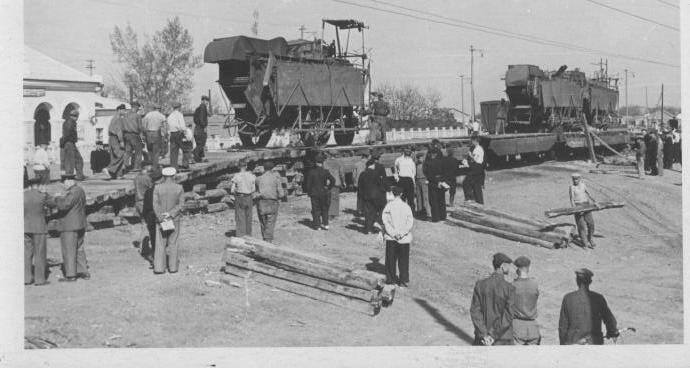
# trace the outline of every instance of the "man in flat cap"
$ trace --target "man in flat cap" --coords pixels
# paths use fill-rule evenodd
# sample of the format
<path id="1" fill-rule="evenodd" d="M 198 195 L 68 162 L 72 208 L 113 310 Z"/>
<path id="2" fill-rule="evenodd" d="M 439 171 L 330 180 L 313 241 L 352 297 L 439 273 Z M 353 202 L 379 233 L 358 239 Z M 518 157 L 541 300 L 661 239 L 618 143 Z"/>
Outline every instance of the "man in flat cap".
<path id="1" fill-rule="evenodd" d="M 375 140 L 380 141 L 385 144 L 386 140 L 385 133 L 387 130 L 387 117 L 390 113 L 390 108 L 388 103 L 383 100 L 384 95 L 378 91 L 375 95 L 378 99 L 375 101 L 371 102 L 371 115 L 373 126 L 370 123 L 370 129 L 376 130 L 374 133 Z"/>
<path id="2" fill-rule="evenodd" d="M 562 302 L 559 323 L 559 339 L 561 345 L 577 344 L 584 345 L 603 345 L 604 336 L 601 327 L 602 321 L 606 326 L 606 338 L 617 338 L 619 334 L 616 320 L 610 310 L 604 297 L 600 294 L 589 290 L 593 275 L 592 271 L 584 268 L 575 271 L 578 290 L 565 295 Z"/>
<path id="3" fill-rule="evenodd" d="M 79 151 L 76 146 L 78 140 L 77 129 L 77 122 L 79 115 L 79 111 L 76 109 L 72 109 L 69 113 L 64 122 L 62 128 L 62 136 L 60 142 L 60 147 L 62 148 L 64 161 L 62 165 L 64 168 L 65 174 L 70 175 L 74 174 L 76 169 L 76 180 L 80 181 L 85 179 L 83 172 L 83 159 Z"/>
<path id="4" fill-rule="evenodd" d="M 305 178 L 305 188 L 311 200 L 311 210 L 313 222 L 313 226 L 315 230 L 323 229 L 328 230 L 329 224 L 330 190 L 335 185 L 335 179 L 331 173 L 323 167 L 324 157 L 318 154 L 315 161 L 315 166 L 308 171 Z"/>
<path id="5" fill-rule="evenodd" d="M 274 230 L 277 218 L 279 207 L 279 200 L 285 197 L 286 193 L 282 186 L 282 179 L 278 172 L 274 171 L 274 164 L 271 160 L 264 163 L 264 173 L 256 179 L 257 201 L 257 212 L 261 227 L 262 239 L 268 242 L 272 242 L 274 238 Z"/>
<path id="6" fill-rule="evenodd" d="M 509 274 L 513 261 L 503 253 L 495 253 L 492 261 L 494 273 L 487 278 L 477 281 L 474 288 L 470 311 L 471 316 L 475 329 L 475 338 L 474 345 L 490 346 L 495 345 L 514 345 L 512 325 L 514 312 L 515 292 L 515 287 L 505 280 L 505 276 Z"/>
<path id="7" fill-rule="evenodd" d="M 205 155 L 205 148 L 207 137 L 208 115 L 208 111 L 210 100 L 208 96 L 203 95 L 201 98 L 201 102 L 194 112 L 194 127 L 193 134 L 196 146 L 193 152 L 193 157 L 196 162 L 203 162 Z"/>
<path id="8" fill-rule="evenodd" d="M 515 345 L 539 345 L 541 340 L 539 326 L 536 321 L 537 315 L 537 303 L 539 295 L 539 291 L 537 283 L 533 278 L 529 277 L 530 259 L 524 256 L 520 256 L 513 262 L 516 267 L 517 277 L 512 284 L 515 288 L 515 306 L 512 326 L 513 328 L 513 336 Z"/>
<path id="9" fill-rule="evenodd" d="M 131 103 L 131 109 L 125 113 L 125 117 L 123 121 L 123 136 L 125 144 L 124 155 L 124 161 L 126 166 L 136 171 L 141 170 L 142 158 L 142 153 L 143 145 L 142 140 L 144 133 L 142 122 L 142 118 L 139 112 L 141 105 L 136 101 Z"/>
<path id="10" fill-rule="evenodd" d="M 176 169 L 172 167 L 167 167 L 162 170 L 163 182 L 154 186 L 153 193 L 153 209 L 159 224 L 159 232 L 154 251 L 154 274 L 160 274 L 165 273 L 166 269 L 171 273 L 177 273 L 179 265 L 179 247 L 178 240 L 181 228 L 181 213 L 183 202 L 183 187 L 175 182 L 174 177 L 176 173 Z M 172 228 L 166 226 L 172 221 Z"/>
<path id="11" fill-rule="evenodd" d="M 63 260 L 64 278 L 58 280 L 71 282 L 81 278 L 86 280 L 90 279 L 90 274 L 88 271 L 88 265 L 84 249 L 84 239 L 86 227 L 86 198 L 84 190 L 76 184 L 74 175 L 63 175 L 61 179 L 66 191 L 64 195 L 56 197 L 58 212 L 60 237 Z"/>
<path id="12" fill-rule="evenodd" d="M 163 148 L 163 142 L 167 140 L 166 117 L 160 111 L 160 104 L 154 104 L 151 109 L 143 118 L 142 122 L 144 131 L 147 150 L 154 170 L 159 170 L 159 161 Z"/>
<path id="13" fill-rule="evenodd" d="M 167 118 L 167 123 L 169 135 L 170 153 L 170 165 L 177 170 L 178 166 L 178 158 L 179 154 L 183 149 L 183 142 L 185 135 L 186 126 L 183 115 L 180 110 L 181 106 L 180 102 L 173 102 L 172 105 L 173 110 Z M 187 166 L 188 162 L 183 162 L 183 166 Z"/>
<path id="14" fill-rule="evenodd" d="M 126 117 L 126 108 L 124 104 L 122 104 L 117 107 L 117 114 L 112 118 L 108 127 L 108 142 L 110 153 L 110 161 L 108 167 L 102 170 L 112 179 L 121 178 L 125 173 L 125 155 L 124 151 L 125 147 L 125 143 L 123 135 L 123 129 Z"/>
<path id="15" fill-rule="evenodd" d="M 588 191 L 586 186 L 582 179 L 581 173 L 572 173 L 572 184 L 569 188 L 570 204 L 574 207 L 580 205 L 587 205 L 592 204 L 596 205 L 596 202 Z M 593 249 L 595 246 L 592 239 L 595 227 L 593 217 L 591 211 L 578 213 L 574 215 L 580 239 L 585 247 Z"/>
<path id="16" fill-rule="evenodd" d="M 24 284 L 28 285 L 33 283 L 38 286 L 47 284 L 46 277 L 46 243 L 48 231 L 46 220 L 46 209 L 51 208 L 56 206 L 54 199 L 46 193 L 40 190 L 41 178 L 36 177 L 28 180 L 30 187 L 24 193 Z"/>
<path id="17" fill-rule="evenodd" d="M 231 180 L 231 186 L 230 193 L 235 196 L 235 217 L 236 229 L 235 236 L 239 237 L 247 235 L 252 237 L 252 213 L 253 199 L 256 188 L 256 177 L 248 168 L 248 161 L 245 159 L 239 159 L 239 167 L 240 171 L 234 175 Z"/>

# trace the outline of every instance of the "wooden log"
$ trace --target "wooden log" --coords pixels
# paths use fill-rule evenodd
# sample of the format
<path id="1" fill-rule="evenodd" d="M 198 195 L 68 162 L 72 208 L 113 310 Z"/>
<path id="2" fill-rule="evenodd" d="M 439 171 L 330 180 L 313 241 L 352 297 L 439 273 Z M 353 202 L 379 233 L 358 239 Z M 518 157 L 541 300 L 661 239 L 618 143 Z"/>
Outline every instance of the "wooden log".
<path id="1" fill-rule="evenodd" d="M 595 174 L 623 174 L 638 175 L 638 174 L 637 170 L 614 169 L 590 169 L 589 172 Z"/>
<path id="2" fill-rule="evenodd" d="M 229 274 L 241 277 L 246 277 L 259 283 L 273 287 L 277 289 L 343 308 L 371 316 L 376 315 L 380 310 L 372 306 L 371 303 L 335 294 L 285 280 L 260 273 L 253 272 L 231 265 L 225 265 L 225 272 Z"/>
<path id="3" fill-rule="evenodd" d="M 475 202 L 467 202 L 456 205 L 459 209 L 474 210 L 484 214 L 493 215 L 497 217 L 516 221 L 532 225 L 541 231 L 545 230 L 550 231 L 567 236 L 569 232 L 558 227 L 554 224 L 546 221 L 512 213 L 505 210 L 488 207 L 482 205 Z"/>
<path id="4" fill-rule="evenodd" d="M 477 232 L 489 234 L 506 239 L 528 244 L 539 246 L 544 248 L 553 249 L 557 247 L 554 244 L 550 242 L 535 238 L 489 227 L 475 224 L 473 223 L 452 218 L 447 218 L 446 223 L 457 226 L 463 227 Z"/>
<path id="5" fill-rule="evenodd" d="M 228 192 L 222 189 L 212 189 L 206 191 L 204 197 L 204 199 L 209 200 L 209 202 L 214 201 L 220 201 L 224 196 L 228 195 Z"/>
<path id="6" fill-rule="evenodd" d="M 188 201 L 183 204 L 182 209 L 185 213 L 195 213 L 199 212 L 206 211 L 208 206 L 208 201 L 204 200 L 191 200 L 193 201 Z"/>
<path id="7" fill-rule="evenodd" d="M 216 189 L 222 189 L 230 193 L 230 188 L 231 190 L 232 185 L 230 180 L 222 180 L 216 187 Z"/>
<path id="8" fill-rule="evenodd" d="M 126 217 L 124 218 L 130 217 L 135 218 L 133 217 L 139 218 L 139 215 L 135 207 L 125 207 L 118 212 L 119 217 Z"/>
<path id="9" fill-rule="evenodd" d="M 210 213 L 221 212 L 226 210 L 230 207 L 225 203 L 220 202 L 222 203 L 217 203 L 209 204 L 207 207 L 207 212 Z"/>
<path id="10" fill-rule="evenodd" d="M 624 206 L 624 203 L 618 202 L 598 202 L 597 205 L 587 204 L 589 205 L 582 205 L 573 207 L 559 208 L 549 210 L 545 212 L 545 215 L 550 218 L 561 216 L 572 215 L 585 212 L 598 211 L 611 208 L 620 208 Z"/>
<path id="11" fill-rule="evenodd" d="M 192 189 L 193 192 L 199 194 L 203 196 L 206 190 L 206 184 L 195 184 Z"/>
<path id="12" fill-rule="evenodd" d="M 558 244 L 566 240 L 568 236 L 549 231 L 540 231 L 531 225 L 494 217 L 488 215 L 482 216 L 476 216 L 467 212 L 459 210 L 450 213 L 451 217 L 464 221 L 470 222 L 475 224 L 493 228 L 547 241 L 553 243 Z"/>
<path id="13" fill-rule="evenodd" d="M 184 194 L 183 192 L 182 198 L 184 202 L 198 200 L 202 198 L 199 194 L 192 192 L 185 192 Z"/>
<path id="14" fill-rule="evenodd" d="M 225 195 L 221 200 L 221 202 L 228 204 L 230 206 L 234 206 L 235 201 L 235 197 L 232 195 Z"/>
<path id="15" fill-rule="evenodd" d="M 368 270 L 356 269 L 335 262 L 331 260 L 284 247 L 279 247 L 261 240 L 247 237 L 239 238 L 233 237 L 230 241 L 230 249 L 226 249 L 226 254 L 232 253 L 233 248 L 248 252 L 257 257 L 265 259 L 271 262 L 288 268 L 297 272 L 354 287 L 370 290 L 382 287 L 385 283 L 385 276 Z"/>
<path id="16" fill-rule="evenodd" d="M 342 295 L 349 297 L 371 302 L 372 300 L 371 290 L 367 290 L 345 286 L 340 284 L 298 273 L 293 272 L 260 262 L 241 254 L 236 253 L 234 254 L 229 254 L 225 265 L 231 265 L 275 277 L 312 287 L 325 291 Z"/>

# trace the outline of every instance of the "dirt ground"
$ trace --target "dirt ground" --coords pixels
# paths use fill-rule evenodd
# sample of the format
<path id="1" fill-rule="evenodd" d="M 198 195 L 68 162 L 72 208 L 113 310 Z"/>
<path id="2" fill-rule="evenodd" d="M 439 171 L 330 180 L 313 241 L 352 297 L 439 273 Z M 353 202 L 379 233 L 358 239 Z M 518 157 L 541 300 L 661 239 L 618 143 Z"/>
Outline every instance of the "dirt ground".
<path id="1" fill-rule="evenodd" d="M 57 283 L 58 267 L 51 267 L 50 286 L 25 288 L 25 335 L 43 337 L 63 347 L 163 347 L 437 345 L 467 345 L 472 343 L 473 328 L 468 312 L 474 283 L 491 272 L 491 254 L 501 251 L 512 257 L 526 255 L 532 259 L 532 274 L 540 284 L 539 315 L 543 344 L 558 344 L 557 322 L 563 294 L 576 289 L 573 270 L 585 266 L 595 273 L 592 289 L 605 296 L 621 327 L 634 326 L 638 333 L 624 336 L 618 343 L 629 344 L 683 343 L 681 173 L 667 170 L 664 177 L 648 177 L 643 180 L 625 176 L 585 174 L 586 182 L 596 199 L 623 201 L 626 207 L 595 213 L 597 249 L 591 251 L 574 247 L 551 251 L 440 223 L 416 221 L 410 259 L 410 288 L 397 292 L 394 304 L 372 317 L 287 293 L 248 280 L 239 287 L 205 285 L 205 280 L 219 281 L 222 251 L 228 240 L 226 233 L 234 228 L 233 211 L 184 217 L 181 240 L 181 273 L 155 275 L 131 243 L 141 231 L 138 225 L 88 232 L 85 245 L 92 278 L 88 281 Z M 371 258 L 383 258 L 384 250 L 379 236 L 361 234 L 362 222 L 354 218 L 355 194 L 345 192 L 341 198 L 341 213 L 327 232 L 309 229 L 310 213 L 308 197 L 296 197 L 281 205 L 276 232 L 276 242 L 331 257 L 344 262 L 375 269 L 382 267 Z M 546 209 L 567 206 L 570 173 L 586 168 L 581 162 L 549 162 L 537 165 L 488 172 L 485 198 L 488 205 L 540 218 Z M 48 257 L 60 261 L 59 239 L 49 239 Z M 254 236 L 261 236 L 255 217 Z M 573 222 L 572 218 L 560 217 L 558 222 Z"/>

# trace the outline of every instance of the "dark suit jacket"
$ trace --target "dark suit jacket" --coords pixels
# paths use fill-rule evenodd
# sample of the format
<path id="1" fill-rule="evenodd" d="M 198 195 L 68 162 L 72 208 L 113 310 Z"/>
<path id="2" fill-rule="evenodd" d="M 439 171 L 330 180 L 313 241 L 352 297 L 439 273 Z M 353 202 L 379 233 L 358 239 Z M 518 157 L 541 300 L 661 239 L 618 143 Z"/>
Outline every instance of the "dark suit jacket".
<path id="1" fill-rule="evenodd" d="M 615 318 L 608 307 L 605 298 L 600 294 L 587 290 L 582 289 L 566 294 L 563 298 L 559 322 L 559 337 L 561 345 L 574 344 L 580 343 L 583 339 L 591 341 L 590 343 L 599 345 L 603 345 L 603 337 L 601 325 L 603 320 L 607 329 L 607 333 L 611 334 L 617 332 L 617 323 Z"/>
<path id="2" fill-rule="evenodd" d="M 57 207 L 59 211 L 58 217 L 60 218 L 59 225 L 59 231 L 75 231 L 87 228 L 85 210 L 86 202 L 86 198 L 84 190 L 80 186 L 74 185 L 68 189 L 66 195 L 63 197 L 57 198 Z"/>
<path id="3" fill-rule="evenodd" d="M 208 124 L 208 113 L 206 105 L 202 102 L 196 109 L 194 113 L 194 119 L 193 117 L 194 125 L 194 131 L 204 131 Z"/>
<path id="4" fill-rule="evenodd" d="M 63 122 L 62 129 L 62 135 L 61 146 L 64 146 L 64 143 L 71 142 L 76 144 L 78 140 L 77 131 L 77 124 L 74 119 L 70 117 Z"/>
<path id="5" fill-rule="evenodd" d="M 46 219 L 46 208 L 51 207 L 55 207 L 55 201 L 47 193 L 43 193 L 35 189 L 30 189 L 24 192 L 24 233 L 41 234 L 46 234 L 48 231 Z"/>
<path id="6" fill-rule="evenodd" d="M 359 176 L 358 187 L 358 194 L 364 201 L 377 201 L 383 199 L 385 202 L 386 195 L 382 180 L 374 168 L 374 170 L 368 168 Z"/>
<path id="7" fill-rule="evenodd" d="M 478 281 L 475 285 L 470 311 L 472 321 L 475 327 L 474 333 L 476 337 L 482 338 L 490 335 L 495 340 L 513 340 L 512 320 L 514 313 L 515 287 L 503 279 L 504 277 L 500 271 L 494 273 L 489 277 Z"/>
<path id="8" fill-rule="evenodd" d="M 322 167 L 316 166 L 308 171 L 305 179 L 305 183 L 306 191 L 309 196 L 315 196 L 322 195 L 328 192 L 333 186 L 335 182 L 335 178 L 331 175 L 329 171 Z"/>

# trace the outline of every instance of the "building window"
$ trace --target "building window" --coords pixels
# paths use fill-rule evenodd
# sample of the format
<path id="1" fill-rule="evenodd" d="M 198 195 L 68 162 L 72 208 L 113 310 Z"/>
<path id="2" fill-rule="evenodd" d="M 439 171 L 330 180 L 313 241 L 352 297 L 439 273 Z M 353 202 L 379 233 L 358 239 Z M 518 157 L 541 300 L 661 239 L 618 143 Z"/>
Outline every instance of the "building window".
<path id="1" fill-rule="evenodd" d="M 100 141 L 102 142 L 103 140 L 103 128 L 96 128 L 96 140 L 97 142 Z"/>

